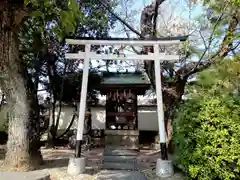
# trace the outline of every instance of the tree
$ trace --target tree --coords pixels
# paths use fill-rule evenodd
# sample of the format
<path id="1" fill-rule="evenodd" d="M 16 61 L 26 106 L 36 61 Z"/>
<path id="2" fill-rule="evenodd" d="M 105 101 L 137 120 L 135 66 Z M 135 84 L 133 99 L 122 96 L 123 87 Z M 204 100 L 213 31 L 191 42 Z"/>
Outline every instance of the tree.
<path id="1" fill-rule="evenodd" d="M 44 61 L 47 66 L 46 70 L 40 70 L 46 74 L 47 74 L 48 80 L 43 83 L 45 88 L 50 94 L 52 100 L 52 107 L 51 111 L 52 115 L 52 122 L 50 130 L 49 128 L 48 145 L 53 146 L 57 135 L 57 131 L 59 123 L 61 111 L 62 102 L 73 103 L 79 100 L 79 97 L 75 94 L 81 90 L 79 86 L 81 84 L 75 85 L 79 82 L 76 77 L 80 78 L 79 74 L 81 74 L 81 68 L 78 66 L 81 65 L 82 61 L 66 60 L 64 55 L 66 50 L 66 44 L 58 41 L 54 35 L 50 32 L 45 32 L 46 36 L 45 39 L 50 39 L 48 43 L 44 43 L 44 38 L 42 41 L 44 46 L 46 50 L 43 55 Z M 98 37 L 107 37 L 109 30 L 114 24 L 114 20 L 111 16 L 106 9 L 102 9 L 96 6 L 95 2 L 86 2 L 81 3 L 80 11 L 84 13 L 84 19 L 81 19 L 80 23 L 77 24 L 74 31 L 73 36 L 83 37 L 87 36 Z M 90 74 L 90 78 L 96 82 L 94 85 L 89 87 L 89 93 L 92 94 L 93 90 L 99 83 L 99 78 L 94 72 Z M 81 46 L 77 47 L 71 47 L 67 50 L 72 51 L 77 51 L 82 50 Z M 69 88 L 64 88 L 67 86 L 67 82 L 73 88 L 71 93 L 66 93 Z M 59 105 L 59 111 L 57 112 L 58 116 L 56 117 L 54 116 L 56 111 L 56 103 L 60 104 Z M 113 8 L 114 7 L 111 2 L 107 3 Z M 91 73 L 93 71 L 90 69 Z M 70 77 L 74 76 L 74 78 Z M 67 95 L 71 95 L 71 97 Z"/>
<path id="2" fill-rule="evenodd" d="M 1 87 L 6 95 L 8 104 L 8 122 L 9 122 L 7 150 L 5 161 L 5 165 L 10 168 L 16 168 L 20 170 L 28 170 L 35 169 L 42 159 L 39 148 L 36 144 L 38 139 L 38 130 L 37 114 L 32 107 L 36 106 L 34 95 L 25 72 L 25 67 L 19 52 L 19 31 L 27 18 L 32 15 L 36 17 L 48 18 L 52 17 L 52 21 L 56 18 L 58 29 L 64 28 L 65 32 L 70 32 L 76 23 L 74 19 L 78 17 L 78 6 L 75 1 L 71 1 L 61 4 L 61 7 L 66 10 L 60 9 L 58 1 L 23 1 L 15 3 L 11 1 L 3 1 L 0 8 L 0 21 L 1 25 L 0 32 L 0 57 Z M 39 13 L 50 9 L 48 16 L 43 16 L 46 14 Z M 64 31 L 58 31 L 60 36 Z"/>
<path id="3" fill-rule="evenodd" d="M 1 66 L 1 86 L 8 100 L 9 119 L 9 136 L 7 152 L 5 160 L 5 165 L 14 168 L 25 170 L 35 169 L 42 159 L 39 149 L 39 107 L 37 94 L 38 90 L 38 85 L 42 82 L 41 78 L 49 76 L 50 82 L 56 86 L 56 82 L 53 78 L 57 78 L 62 68 L 66 69 L 67 65 L 74 66 L 75 62 L 66 64 L 64 57 L 64 45 L 61 41 L 64 37 L 70 34 L 77 35 L 86 36 L 90 34 L 94 36 L 106 36 L 109 28 L 113 25 L 113 21 L 109 21 L 111 15 L 107 14 L 105 10 L 98 8 L 95 3 L 84 1 L 78 3 L 74 0 L 56 1 L 50 1 L 26 0 L 15 4 L 10 1 L 5 1 L 1 4 L 0 15 L 3 26 L 1 26 Z M 61 99 L 58 94 L 54 99 Z M 111 9 L 112 3 L 108 3 L 109 8 Z M 21 52 L 19 54 L 19 44 Z M 48 87 L 53 88 L 54 86 Z"/>
<path id="4" fill-rule="evenodd" d="M 174 122 L 174 143 L 176 150 L 176 163 L 183 171 L 187 173 L 189 179 L 239 179 L 240 166 L 239 161 L 240 154 L 238 150 L 240 147 L 240 124 L 239 120 L 240 98 L 239 99 L 240 91 L 239 87 L 240 79 L 240 60 L 238 56 L 233 58 L 218 62 L 208 70 L 206 70 L 198 74 L 198 81 L 189 87 L 190 93 L 189 99 L 183 102 L 177 112 Z"/>
<path id="5" fill-rule="evenodd" d="M 182 59 L 180 67 L 176 67 L 174 64 L 166 63 L 162 67 L 162 71 L 166 73 L 161 74 L 163 81 L 164 88 L 163 93 L 163 99 L 165 107 L 165 121 L 168 137 L 168 141 L 171 141 L 172 119 L 177 106 L 179 103 L 184 92 L 188 79 L 195 75 L 196 73 L 208 68 L 215 63 L 217 59 L 221 59 L 225 57 L 239 46 L 239 31 L 238 27 L 240 18 L 239 7 L 238 1 L 195 1 L 189 0 L 187 4 L 192 5 L 197 4 L 206 9 L 207 19 L 202 15 L 204 19 L 206 27 L 200 27 L 198 32 L 202 38 L 201 43 L 204 44 L 204 48 L 200 49 L 192 44 L 191 41 L 187 41 L 185 48 L 186 57 Z M 164 0 L 154 0 L 151 4 L 144 7 L 141 13 L 140 28 L 140 32 L 126 22 L 123 21 L 121 16 L 115 13 L 116 17 L 121 21 L 121 23 L 138 36 L 142 38 L 155 37 L 161 35 L 167 35 L 161 33 L 163 29 L 158 29 L 159 9 L 162 5 L 168 6 L 168 1 Z M 153 62 L 148 61 L 144 63 L 146 71 L 153 85 L 155 86 L 155 81 L 154 66 Z M 198 58 L 197 62 L 192 60 L 193 57 Z M 198 23 L 199 25 L 203 24 L 199 19 Z M 203 33 L 204 28 L 205 36 L 199 33 Z M 172 47 L 162 47 L 167 49 Z"/>

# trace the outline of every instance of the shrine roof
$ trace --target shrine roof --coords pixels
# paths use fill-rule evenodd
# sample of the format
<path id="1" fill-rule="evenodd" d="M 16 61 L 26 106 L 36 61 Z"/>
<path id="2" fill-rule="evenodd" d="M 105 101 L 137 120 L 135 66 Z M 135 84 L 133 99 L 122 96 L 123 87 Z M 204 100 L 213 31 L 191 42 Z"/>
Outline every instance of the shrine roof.
<path id="1" fill-rule="evenodd" d="M 150 85 L 150 81 L 146 73 L 144 72 L 105 72 L 103 73 L 102 74 L 103 80 L 101 84 L 104 85 L 133 85 L 137 84 Z"/>

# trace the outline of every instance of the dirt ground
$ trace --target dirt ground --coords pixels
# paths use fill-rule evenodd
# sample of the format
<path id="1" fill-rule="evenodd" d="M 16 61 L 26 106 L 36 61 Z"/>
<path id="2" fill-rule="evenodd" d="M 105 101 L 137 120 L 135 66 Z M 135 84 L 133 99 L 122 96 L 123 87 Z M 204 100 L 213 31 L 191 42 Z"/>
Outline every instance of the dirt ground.
<path id="1" fill-rule="evenodd" d="M 84 153 L 86 160 L 86 173 L 78 176 L 71 176 L 67 174 L 67 168 L 69 157 L 74 155 L 74 151 L 63 147 L 60 147 L 55 149 L 42 149 L 42 154 L 45 162 L 43 166 L 41 166 L 41 170 L 45 170 L 49 172 L 52 180 L 93 180 L 97 179 L 98 174 L 100 170 L 102 160 L 102 156 L 103 148 L 96 149 L 92 149 L 92 150 Z M 160 157 L 160 153 L 157 151 L 153 151 L 147 148 L 145 150 L 141 150 L 138 159 L 139 167 L 142 172 L 146 175 L 149 180 L 157 180 L 155 173 L 152 168 L 156 166 L 156 160 Z M 177 173 L 172 177 L 168 180 L 182 180 L 183 178 L 181 174 Z M 0 165 L 3 161 L 4 155 L 4 146 L 0 146 Z"/>

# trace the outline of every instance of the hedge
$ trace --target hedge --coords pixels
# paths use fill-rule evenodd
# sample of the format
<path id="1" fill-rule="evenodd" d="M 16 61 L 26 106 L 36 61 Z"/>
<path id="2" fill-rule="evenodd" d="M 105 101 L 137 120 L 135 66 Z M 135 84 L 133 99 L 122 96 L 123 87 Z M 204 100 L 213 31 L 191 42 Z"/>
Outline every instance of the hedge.
<path id="1" fill-rule="evenodd" d="M 174 128 L 173 136 L 175 148 L 175 164 L 183 170 L 186 174 L 186 179 L 211 180 L 236 180 L 240 179 L 240 98 L 239 94 L 231 92 L 223 86 L 227 82 L 224 78 L 212 85 L 210 90 L 208 83 L 208 91 L 201 87 L 191 99 L 183 102 L 178 110 L 173 126 Z M 229 80 L 233 80 L 231 77 Z M 226 72 L 227 77 L 229 77 Z M 220 73 L 221 71 L 216 72 Z"/>

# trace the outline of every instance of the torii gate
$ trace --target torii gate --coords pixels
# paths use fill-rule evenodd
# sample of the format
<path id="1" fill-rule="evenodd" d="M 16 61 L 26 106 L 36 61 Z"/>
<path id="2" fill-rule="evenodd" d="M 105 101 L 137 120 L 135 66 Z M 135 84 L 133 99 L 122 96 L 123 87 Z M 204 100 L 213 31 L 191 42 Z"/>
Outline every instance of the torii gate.
<path id="1" fill-rule="evenodd" d="M 179 55 L 168 55 L 164 52 L 165 53 L 160 53 L 159 45 L 177 45 L 187 40 L 188 36 L 180 36 L 178 37 L 169 37 L 149 39 L 139 39 L 117 38 L 102 39 L 88 38 L 66 39 L 66 43 L 70 45 L 85 45 L 85 52 L 73 53 L 66 53 L 65 55 L 66 59 L 84 59 L 84 63 L 82 80 L 81 93 L 79 113 L 78 120 L 76 144 L 75 158 L 71 159 L 69 163 L 71 167 L 67 168 L 74 174 L 79 174 L 85 170 L 84 158 L 81 157 L 81 144 L 83 137 L 84 118 L 85 114 L 87 90 L 89 70 L 89 63 L 91 59 L 112 60 L 154 60 L 156 88 L 157 102 L 158 121 L 160 141 L 161 153 L 161 158 L 157 160 L 157 164 L 156 171 L 158 176 L 163 177 L 171 176 L 173 172 L 172 162 L 168 158 L 167 154 L 166 137 L 164 118 L 161 78 L 161 67 L 160 62 L 165 61 L 178 62 L 180 58 Z M 95 52 L 91 52 L 91 45 L 113 45 L 148 46 L 152 46 L 154 51 L 151 53 L 140 55 L 124 55 L 124 56 L 109 54 L 98 54 Z M 78 166 L 74 173 L 72 169 L 77 166 Z M 75 162 L 75 166 L 71 166 L 71 162 Z"/>

